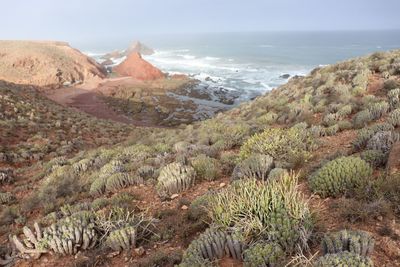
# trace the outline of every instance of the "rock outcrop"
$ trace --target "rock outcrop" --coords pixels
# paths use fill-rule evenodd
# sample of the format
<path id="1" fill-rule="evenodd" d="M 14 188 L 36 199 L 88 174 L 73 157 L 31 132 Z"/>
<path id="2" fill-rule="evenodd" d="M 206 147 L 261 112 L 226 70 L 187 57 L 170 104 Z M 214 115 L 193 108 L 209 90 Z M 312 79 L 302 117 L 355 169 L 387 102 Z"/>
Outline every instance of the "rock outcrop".
<path id="1" fill-rule="evenodd" d="M 142 55 L 150 55 L 154 54 L 154 50 L 153 49 L 148 47 L 140 42 L 136 41 L 138 42 L 135 42 L 128 47 L 128 49 L 126 49 L 124 54 L 127 56 L 128 56 L 133 53 L 139 53 Z"/>
<path id="2" fill-rule="evenodd" d="M 114 71 L 118 74 L 122 76 L 130 76 L 136 79 L 141 80 L 153 80 L 163 78 L 166 76 L 158 69 L 151 64 L 143 59 L 139 53 L 135 52 L 130 54 L 123 62 L 114 68 Z"/>
<path id="3" fill-rule="evenodd" d="M 17 84 L 28 84 L 43 87 L 60 87 L 64 85 L 70 85 L 83 82 L 94 79 L 101 79 L 105 77 L 105 72 L 103 68 L 93 60 L 67 44 L 63 42 L 39 41 L 0 41 L 0 79 Z"/>

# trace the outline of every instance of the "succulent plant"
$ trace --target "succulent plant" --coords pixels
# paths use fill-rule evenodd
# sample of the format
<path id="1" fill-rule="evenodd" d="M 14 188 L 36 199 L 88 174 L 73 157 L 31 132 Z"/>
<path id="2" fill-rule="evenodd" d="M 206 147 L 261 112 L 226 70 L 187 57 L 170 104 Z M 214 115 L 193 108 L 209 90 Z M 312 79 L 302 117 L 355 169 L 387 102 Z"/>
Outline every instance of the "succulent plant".
<path id="1" fill-rule="evenodd" d="M 156 188 L 158 193 L 162 197 L 167 197 L 173 194 L 178 193 L 187 189 L 194 185 L 195 179 L 195 170 L 190 166 L 185 166 L 179 163 L 174 162 L 168 165 L 161 169 Z"/>
<path id="2" fill-rule="evenodd" d="M 395 128 L 396 127 L 400 126 L 400 108 L 393 110 L 389 115 L 388 122 L 392 124 Z"/>
<path id="3" fill-rule="evenodd" d="M 332 136 L 336 134 L 340 129 L 338 124 L 334 124 L 334 125 L 328 127 L 323 130 L 323 134 L 321 135 L 326 136 Z"/>
<path id="4" fill-rule="evenodd" d="M 89 223 L 81 218 L 75 217 L 68 217 L 63 220 L 46 228 L 42 231 L 40 227 L 36 222 L 34 225 L 35 233 L 26 226 L 23 229 L 25 237 L 22 243 L 15 234 L 12 238 L 13 243 L 20 253 L 25 254 L 37 255 L 38 254 L 45 253 L 51 250 L 56 253 L 64 255 L 69 255 L 76 254 L 78 251 L 93 248 L 96 244 L 98 239 L 98 235 L 92 223 Z"/>
<path id="5" fill-rule="evenodd" d="M 377 103 L 375 103 L 371 105 L 368 109 L 370 112 L 373 120 L 376 120 L 380 118 L 385 114 L 387 113 L 389 109 L 389 105 L 387 102 L 383 101 Z"/>
<path id="6" fill-rule="evenodd" d="M 360 157 L 367 162 L 373 167 L 381 167 L 385 165 L 387 161 L 388 157 L 388 154 L 380 150 L 366 150 L 362 152 L 361 151 Z"/>
<path id="7" fill-rule="evenodd" d="M 326 254 L 325 256 L 321 257 L 315 262 L 314 266 L 317 267 L 339 267 L 343 266 L 366 267 L 372 267 L 374 266 L 372 260 L 369 258 L 360 256 L 360 255 L 349 252 L 345 251 L 347 252 L 343 252 L 334 254 Z"/>
<path id="8" fill-rule="evenodd" d="M 231 178 L 233 180 L 252 178 L 264 181 L 267 180 L 268 175 L 274 166 L 273 158 L 269 155 L 257 154 L 253 154 L 248 158 L 239 163 L 234 169 Z"/>
<path id="9" fill-rule="evenodd" d="M 398 88 L 391 90 L 388 93 L 389 104 L 391 108 L 392 109 L 396 109 L 400 107 L 400 89 Z"/>
<path id="10" fill-rule="evenodd" d="M 220 227 L 234 227 L 242 232 L 246 240 L 251 240 L 260 238 L 279 243 L 285 251 L 290 252 L 300 247 L 307 248 L 307 241 L 311 232 L 312 227 L 310 211 L 300 192 L 297 191 L 297 176 L 291 173 L 283 176 L 279 179 L 272 180 L 267 183 L 260 182 L 254 179 L 248 179 L 238 180 L 232 183 L 231 186 L 212 196 L 210 203 L 207 207 L 213 222 Z"/>
<path id="11" fill-rule="evenodd" d="M 245 159 L 256 153 L 268 155 L 272 157 L 277 164 L 286 167 L 290 167 L 302 160 L 307 160 L 310 156 L 310 151 L 313 147 L 314 144 L 312 136 L 308 130 L 293 127 L 288 129 L 274 128 L 269 128 L 260 134 L 256 134 L 246 141 L 241 148 L 240 153 L 241 158 Z"/>
<path id="12" fill-rule="evenodd" d="M 268 175 L 268 180 L 271 180 L 278 179 L 285 175 L 289 175 L 289 173 L 286 169 L 280 168 L 273 168 Z"/>
<path id="13" fill-rule="evenodd" d="M 369 110 L 363 110 L 354 115 L 353 119 L 353 123 L 355 128 L 362 128 L 366 126 L 369 122 L 373 121 L 373 116 Z"/>
<path id="14" fill-rule="evenodd" d="M 155 168 L 149 165 L 144 165 L 139 168 L 138 168 L 137 172 L 139 176 L 145 180 L 149 179 L 154 177 L 155 173 Z"/>
<path id="15" fill-rule="evenodd" d="M 1 169 L 0 172 L 0 185 L 3 184 L 12 182 L 14 179 L 13 174 L 13 170 L 11 169 Z"/>
<path id="16" fill-rule="evenodd" d="M 374 135 L 375 134 L 380 131 L 390 131 L 394 130 L 394 126 L 388 123 L 380 123 L 374 125 L 370 127 L 364 128 L 359 130 L 356 138 L 352 143 L 353 147 L 356 149 L 360 149 L 364 148 L 367 144 L 367 143 Z"/>
<path id="17" fill-rule="evenodd" d="M 313 192 L 323 197 L 333 196 L 334 197 L 340 196 L 353 189 L 369 177 L 372 173 L 372 169 L 369 164 L 360 158 L 351 156 L 349 157 L 341 157 L 327 163 L 309 178 L 309 183 Z"/>
<path id="18" fill-rule="evenodd" d="M 0 192 L 0 204 L 8 204 L 15 200 L 15 196 L 12 193 L 8 192 Z"/>
<path id="19" fill-rule="evenodd" d="M 143 183 L 143 179 L 139 176 L 135 175 L 131 175 L 127 173 L 116 173 L 106 178 L 107 179 L 105 187 L 107 191 L 111 191 L 114 192 L 119 191 L 119 190 L 128 186 L 134 185 L 138 185 Z"/>
<path id="20" fill-rule="evenodd" d="M 106 245 L 112 249 L 116 251 L 127 250 L 133 247 L 135 247 L 136 243 L 136 232 L 135 228 L 131 226 L 127 226 L 127 227 L 112 231 L 108 236 L 105 242 Z"/>
<path id="21" fill-rule="evenodd" d="M 215 260 L 223 258 L 225 256 L 231 257 L 237 259 L 242 260 L 242 254 L 245 247 L 245 243 L 233 233 L 228 233 L 230 232 L 220 230 L 216 228 L 210 227 L 196 239 L 192 242 L 184 253 L 182 263 L 187 264 L 190 262 L 197 261 L 211 262 Z M 183 266 L 187 266 L 189 265 L 181 265 Z"/>
<path id="22" fill-rule="evenodd" d="M 89 191 L 92 196 L 98 196 L 103 195 L 106 189 L 107 177 L 97 177 L 99 178 L 95 179 L 91 185 L 90 189 Z"/>
<path id="23" fill-rule="evenodd" d="M 325 235 L 322 241 L 322 249 L 324 254 L 331 254 L 338 253 L 346 251 L 357 254 L 364 257 L 368 256 L 373 253 L 374 245 L 374 240 L 367 232 L 361 231 L 342 230 L 337 232 L 329 233 Z"/>
<path id="24" fill-rule="evenodd" d="M 207 216 L 207 208 L 206 208 L 209 202 L 211 197 L 211 193 L 207 193 L 205 194 L 200 196 L 194 199 L 191 203 L 188 210 L 188 218 L 192 219 L 193 220 L 198 220 L 202 219 Z"/>
<path id="25" fill-rule="evenodd" d="M 78 174 L 85 172 L 92 166 L 93 166 L 95 162 L 94 161 L 93 159 L 85 158 L 73 164 L 72 167 L 75 173 Z"/>
<path id="26" fill-rule="evenodd" d="M 193 167 L 196 172 L 198 178 L 204 179 L 208 181 L 212 181 L 216 179 L 218 174 L 218 165 L 219 165 L 217 160 L 208 156 L 204 154 L 202 154 L 197 156 L 191 160 L 191 163 Z"/>
<path id="27" fill-rule="evenodd" d="M 385 153 L 389 152 L 391 148 L 394 143 L 400 140 L 400 136 L 398 133 L 390 131 L 381 131 L 376 133 L 375 133 L 367 143 L 367 144 L 366 148 L 370 150 L 379 150 Z"/>
<path id="28" fill-rule="evenodd" d="M 244 252 L 244 262 L 243 267 L 276 267 L 281 266 L 282 260 L 285 256 L 285 252 L 282 249 L 279 244 L 275 243 L 269 243 L 259 242 L 254 244 L 248 248 Z"/>

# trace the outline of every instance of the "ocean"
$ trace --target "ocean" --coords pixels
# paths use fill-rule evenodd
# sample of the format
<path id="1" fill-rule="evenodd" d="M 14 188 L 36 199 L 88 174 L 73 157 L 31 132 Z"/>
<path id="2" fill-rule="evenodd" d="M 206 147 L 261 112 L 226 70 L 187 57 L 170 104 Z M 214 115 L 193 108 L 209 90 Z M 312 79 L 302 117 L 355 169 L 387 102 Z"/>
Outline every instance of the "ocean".
<path id="1" fill-rule="evenodd" d="M 239 91 L 241 96 L 237 102 L 242 102 L 272 89 L 284 83 L 288 80 L 287 76 L 305 75 L 316 67 L 331 64 L 351 58 L 368 54 L 377 51 L 382 51 L 400 48 L 400 30 L 393 30 L 389 31 L 342 31 L 320 32 L 262 32 L 240 33 L 216 33 L 145 36 L 138 40 L 155 49 L 155 54 L 143 57 L 147 60 L 165 72 L 187 74 L 213 87 Z M 113 50 L 124 50 L 133 40 L 122 40 L 97 41 L 93 46 L 87 43 L 77 47 L 98 59 L 100 55 Z"/>

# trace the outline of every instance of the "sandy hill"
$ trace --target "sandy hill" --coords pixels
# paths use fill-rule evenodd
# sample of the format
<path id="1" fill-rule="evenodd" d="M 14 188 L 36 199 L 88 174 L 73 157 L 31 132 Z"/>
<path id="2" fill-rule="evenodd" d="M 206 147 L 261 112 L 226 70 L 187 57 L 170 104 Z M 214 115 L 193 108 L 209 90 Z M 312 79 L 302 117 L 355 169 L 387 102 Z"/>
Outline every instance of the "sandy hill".
<path id="1" fill-rule="evenodd" d="M 398 157 L 400 149 L 400 50 L 385 53 L 381 52 L 314 70 L 305 77 L 293 78 L 286 84 L 250 102 L 208 120 L 172 129 L 160 129 L 144 132 L 116 145 L 104 146 L 59 158 L 47 159 L 33 166 L 20 164 L 17 171 L 1 170 L 0 197 L 2 208 L 0 215 L 0 262 L 14 261 L 16 265 L 67 266 L 124 266 L 238 266 L 400 266 L 399 196 L 400 178 Z M 18 121 L 17 110 L 10 104 L 8 109 Z"/>
<path id="2" fill-rule="evenodd" d="M 102 67 L 94 61 L 77 50 L 70 47 L 67 43 L 47 41 L 0 41 L 0 80 L 21 84 L 28 84 L 46 87 L 57 87 L 77 83 L 81 83 L 91 79 L 100 79 L 105 77 Z"/>
<path id="3" fill-rule="evenodd" d="M 139 80 L 153 80 L 158 79 L 166 77 L 161 71 L 145 60 L 141 56 L 138 52 L 133 52 L 121 63 L 113 69 L 115 72 L 122 76 L 130 76 Z"/>

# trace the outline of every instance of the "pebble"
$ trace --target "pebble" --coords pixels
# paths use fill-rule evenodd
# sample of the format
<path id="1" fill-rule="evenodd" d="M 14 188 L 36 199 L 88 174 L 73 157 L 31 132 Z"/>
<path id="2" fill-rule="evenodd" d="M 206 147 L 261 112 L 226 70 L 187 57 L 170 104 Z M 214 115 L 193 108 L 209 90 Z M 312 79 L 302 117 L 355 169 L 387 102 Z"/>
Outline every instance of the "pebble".
<path id="1" fill-rule="evenodd" d="M 171 195 L 170 199 L 174 199 L 180 196 L 178 194 L 174 194 L 172 195 Z"/>
<path id="2" fill-rule="evenodd" d="M 219 187 L 221 188 L 226 186 L 226 183 L 220 183 Z"/>
<path id="3" fill-rule="evenodd" d="M 142 246 L 140 247 L 134 249 L 134 250 L 136 254 L 136 255 L 141 256 L 145 253 L 145 251 L 143 247 Z"/>
<path id="4" fill-rule="evenodd" d="M 188 206 L 184 205 L 180 208 L 183 210 L 187 210 L 188 208 Z"/>

